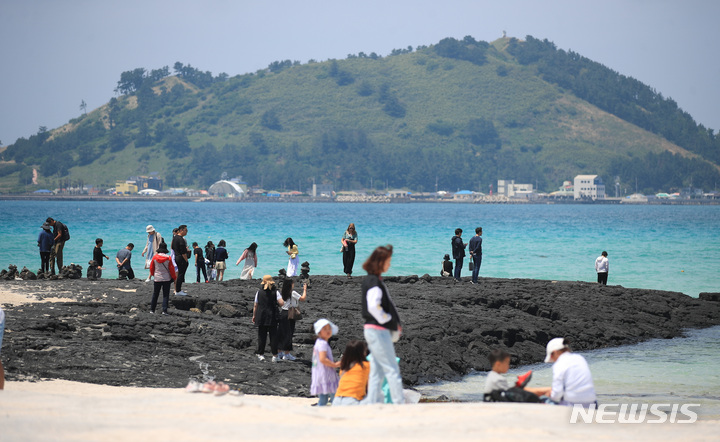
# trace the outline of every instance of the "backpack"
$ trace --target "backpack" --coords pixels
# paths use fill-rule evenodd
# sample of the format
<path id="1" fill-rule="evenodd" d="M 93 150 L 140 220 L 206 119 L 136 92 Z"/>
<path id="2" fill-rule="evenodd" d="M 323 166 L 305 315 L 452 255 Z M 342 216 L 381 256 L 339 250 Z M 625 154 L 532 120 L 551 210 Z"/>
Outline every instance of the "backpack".
<path id="1" fill-rule="evenodd" d="M 62 237 L 63 241 L 68 241 L 70 238 L 69 230 L 65 224 L 63 224 Z"/>
<path id="2" fill-rule="evenodd" d="M 205 258 L 212 263 L 216 262 L 215 261 L 215 248 L 206 246 L 205 249 Z"/>
<path id="3" fill-rule="evenodd" d="M 536 403 L 541 402 L 538 396 L 519 387 L 513 387 L 507 390 L 495 390 L 488 394 L 484 394 L 484 402 L 513 402 Z"/>

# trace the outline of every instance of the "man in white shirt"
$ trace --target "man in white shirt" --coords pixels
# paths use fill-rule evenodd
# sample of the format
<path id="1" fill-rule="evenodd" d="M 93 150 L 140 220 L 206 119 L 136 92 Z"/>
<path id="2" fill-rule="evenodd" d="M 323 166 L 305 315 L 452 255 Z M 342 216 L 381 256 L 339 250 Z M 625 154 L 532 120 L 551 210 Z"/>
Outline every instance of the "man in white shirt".
<path id="1" fill-rule="evenodd" d="M 609 262 L 607 257 L 608 255 L 606 251 L 603 251 L 601 255 L 596 259 L 595 263 L 595 267 L 597 274 L 597 282 L 603 285 L 607 285 L 608 276 L 609 268 Z"/>
<path id="2" fill-rule="evenodd" d="M 547 344 L 545 363 L 553 363 L 552 371 L 553 375 L 552 386 L 542 393 L 549 396 L 551 400 L 559 404 L 572 406 L 576 404 L 587 407 L 597 402 L 592 376 L 586 361 L 581 355 L 572 353 L 564 338 L 554 338 Z"/>

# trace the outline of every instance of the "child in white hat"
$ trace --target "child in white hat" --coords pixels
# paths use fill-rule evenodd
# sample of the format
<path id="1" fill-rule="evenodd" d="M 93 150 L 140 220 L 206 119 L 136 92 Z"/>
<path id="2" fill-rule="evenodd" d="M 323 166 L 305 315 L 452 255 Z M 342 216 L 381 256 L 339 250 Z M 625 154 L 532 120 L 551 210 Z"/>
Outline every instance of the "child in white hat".
<path id="1" fill-rule="evenodd" d="M 318 337 L 313 349 L 312 366 L 312 381 L 310 391 L 311 395 L 318 395 L 318 406 L 324 406 L 331 402 L 338 387 L 338 376 L 335 370 L 340 367 L 340 362 L 335 362 L 328 341 L 333 335 L 338 333 L 338 327 L 328 320 L 323 318 L 314 323 L 314 329 L 315 333 Z"/>

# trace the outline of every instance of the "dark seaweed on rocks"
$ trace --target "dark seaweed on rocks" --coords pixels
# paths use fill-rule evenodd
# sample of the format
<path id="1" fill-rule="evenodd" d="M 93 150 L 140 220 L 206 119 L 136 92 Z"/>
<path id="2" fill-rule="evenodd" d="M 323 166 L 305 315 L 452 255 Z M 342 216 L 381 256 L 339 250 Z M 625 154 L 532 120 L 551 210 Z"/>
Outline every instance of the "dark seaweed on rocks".
<path id="1" fill-rule="evenodd" d="M 298 324 L 294 342 L 298 362 L 259 362 L 254 354 L 257 340 L 251 317 L 258 281 L 232 280 L 217 284 L 186 284 L 187 297 L 171 297 L 170 317 L 148 313 L 153 284 L 135 281 L 73 279 L 2 281 L 0 289 L 48 298 L 71 298 L 73 302 L 37 303 L 6 307 L 7 319 L 2 355 L 8 380 L 63 379 L 104 384 L 161 387 L 183 387 L 190 378 L 214 377 L 248 393 L 299 396 L 308 396 L 313 341 L 312 322 L 324 316 L 339 325 L 340 333 L 330 341 L 336 361 L 349 340 L 363 338 L 363 322 L 360 312 L 360 277 L 349 279 L 327 276 L 313 276 L 307 302 L 301 305 L 304 317 Z M 478 286 L 426 275 L 385 278 L 403 321 L 403 336 L 396 346 L 405 385 L 410 385 L 457 378 L 474 370 L 489 370 L 488 354 L 491 349 L 500 346 L 510 350 L 513 365 L 542 362 L 546 341 L 555 336 L 571 336 L 575 350 L 587 350 L 634 343 L 651 338 L 670 338 L 681 335 L 683 330 L 720 324 L 720 304 L 713 295 L 698 299 L 678 293 L 598 285 L 593 283 L 484 278 Z"/>

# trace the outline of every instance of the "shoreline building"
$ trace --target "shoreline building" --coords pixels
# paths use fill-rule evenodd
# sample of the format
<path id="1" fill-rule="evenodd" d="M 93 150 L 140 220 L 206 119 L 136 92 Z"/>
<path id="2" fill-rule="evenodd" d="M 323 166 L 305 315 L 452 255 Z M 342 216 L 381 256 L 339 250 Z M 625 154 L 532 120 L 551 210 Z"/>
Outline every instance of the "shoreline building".
<path id="1" fill-rule="evenodd" d="M 574 178 L 574 200 L 589 199 L 594 200 L 601 199 L 605 199 L 605 186 L 601 178 L 597 175 L 579 175 Z"/>
<path id="2" fill-rule="evenodd" d="M 535 192 L 532 184 L 516 184 L 514 180 L 497 180 L 497 196 L 504 196 L 508 198 L 521 199 L 533 200 L 537 198 L 537 194 Z"/>

